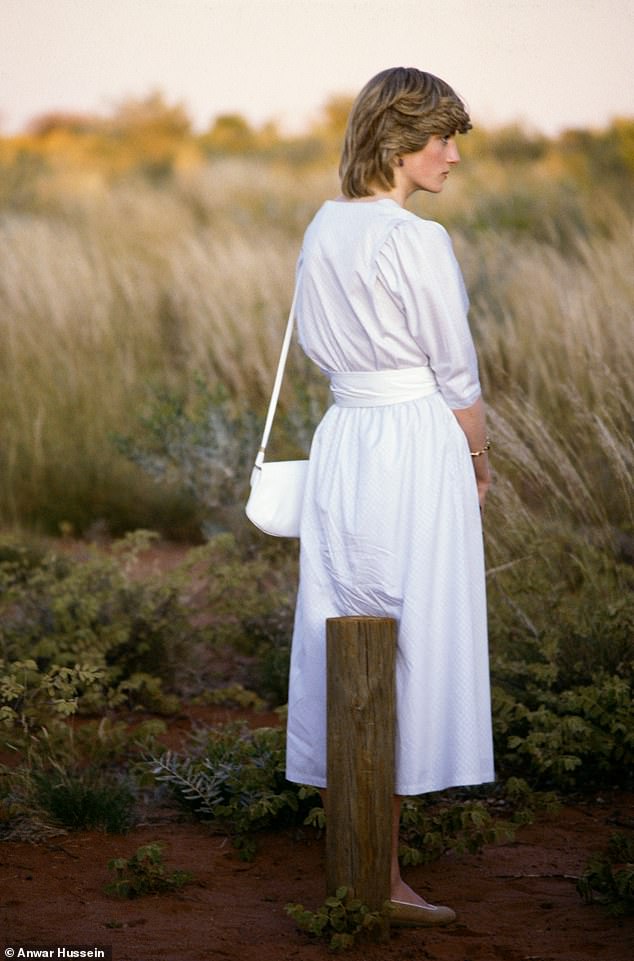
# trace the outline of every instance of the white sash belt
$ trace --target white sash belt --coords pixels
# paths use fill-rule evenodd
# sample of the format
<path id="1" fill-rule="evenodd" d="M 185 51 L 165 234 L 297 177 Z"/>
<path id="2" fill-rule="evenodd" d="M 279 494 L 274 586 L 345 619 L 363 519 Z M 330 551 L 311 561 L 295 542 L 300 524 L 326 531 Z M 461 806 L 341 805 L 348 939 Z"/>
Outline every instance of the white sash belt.
<path id="1" fill-rule="evenodd" d="M 329 374 L 331 391 L 336 405 L 346 407 L 366 407 L 390 405 L 418 399 L 438 391 L 435 375 L 429 366 L 373 371 L 333 372 Z"/>

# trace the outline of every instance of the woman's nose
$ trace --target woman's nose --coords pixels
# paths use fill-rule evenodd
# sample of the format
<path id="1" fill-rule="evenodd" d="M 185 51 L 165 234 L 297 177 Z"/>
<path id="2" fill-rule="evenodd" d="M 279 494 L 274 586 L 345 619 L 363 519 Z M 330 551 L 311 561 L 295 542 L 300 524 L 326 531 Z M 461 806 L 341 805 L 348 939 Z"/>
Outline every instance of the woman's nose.
<path id="1" fill-rule="evenodd" d="M 460 162 L 460 154 L 457 146 L 454 140 L 449 143 L 451 148 L 448 154 L 447 159 L 449 163 L 455 164 Z"/>

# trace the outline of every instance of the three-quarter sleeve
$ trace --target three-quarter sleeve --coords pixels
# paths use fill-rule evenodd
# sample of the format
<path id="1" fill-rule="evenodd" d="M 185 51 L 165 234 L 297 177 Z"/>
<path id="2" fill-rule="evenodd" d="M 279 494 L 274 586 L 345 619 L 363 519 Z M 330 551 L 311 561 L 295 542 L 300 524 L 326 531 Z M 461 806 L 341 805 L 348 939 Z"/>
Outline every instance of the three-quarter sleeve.
<path id="1" fill-rule="evenodd" d="M 440 390 L 451 409 L 466 408 L 473 404 L 481 394 L 476 354 L 467 318 L 468 300 L 461 272 L 448 234 L 442 226 L 435 222 L 412 217 L 396 225 L 382 246 L 377 259 L 379 276 L 402 310 L 408 331 L 434 371 Z"/>

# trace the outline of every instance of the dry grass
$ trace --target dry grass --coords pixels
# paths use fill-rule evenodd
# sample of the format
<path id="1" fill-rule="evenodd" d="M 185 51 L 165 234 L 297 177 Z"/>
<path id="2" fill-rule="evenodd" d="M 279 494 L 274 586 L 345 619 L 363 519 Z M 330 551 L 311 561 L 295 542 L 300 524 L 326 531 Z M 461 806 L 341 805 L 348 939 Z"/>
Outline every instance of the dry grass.
<path id="1" fill-rule="evenodd" d="M 612 543 L 617 532 L 634 531 L 634 506 L 632 480 L 634 476 L 633 405 L 634 342 L 631 333 L 634 298 L 634 275 L 631 268 L 632 226 L 623 218 L 615 218 L 612 235 L 580 239 L 573 256 L 565 256 L 552 247 L 532 242 L 515 244 L 497 236 L 482 237 L 478 245 L 458 245 L 474 295 L 473 321 L 478 342 L 483 380 L 491 405 L 492 431 L 496 441 L 495 461 L 498 471 L 539 515 L 576 526 L 590 537 Z"/>
<path id="2" fill-rule="evenodd" d="M 238 405 L 262 411 L 270 386 L 292 287 L 293 268 L 303 228 L 323 199 L 335 191 L 333 174 L 308 173 L 234 160 L 178 170 L 168 188 L 154 188 L 140 180 L 107 187 L 98 179 L 85 178 L 74 192 L 59 179 L 32 214 L 5 213 L 0 222 L 0 401 L 3 413 L 1 432 L 0 513 L 5 522 L 53 526 L 67 520 L 79 528 L 102 518 L 113 529 L 142 524 L 166 525 L 168 512 L 164 497 L 114 451 L 112 433 L 134 434 L 151 385 L 188 392 L 196 377 L 224 384 Z M 466 189 L 458 188 L 445 201 L 425 207 L 427 216 L 447 216 L 473 299 L 472 317 L 491 414 L 498 482 L 491 512 L 535 524 L 539 518 L 581 526 L 604 542 L 634 527 L 631 478 L 634 465 L 632 430 L 634 347 L 631 326 L 634 291 L 631 264 L 632 224 L 613 211 L 609 228 L 568 232 L 566 246 L 534 241 L 525 231 L 486 231 L 468 226 L 474 200 Z M 508 548 L 506 535 L 499 534 L 496 557 L 503 558 Z M 294 363 L 294 378 L 305 378 L 304 366 Z"/>

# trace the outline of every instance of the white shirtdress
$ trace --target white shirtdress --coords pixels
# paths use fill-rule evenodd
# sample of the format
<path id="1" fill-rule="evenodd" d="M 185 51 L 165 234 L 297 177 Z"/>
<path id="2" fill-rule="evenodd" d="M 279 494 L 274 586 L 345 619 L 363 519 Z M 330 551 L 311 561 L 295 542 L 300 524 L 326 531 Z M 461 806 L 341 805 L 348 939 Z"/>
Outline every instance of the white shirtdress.
<path id="1" fill-rule="evenodd" d="M 390 199 L 364 202 L 327 201 L 307 229 L 298 266 L 297 319 L 300 343 L 307 354 L 325 373 L 397 370 L 426 367 L 432 392 L 415 399 L 369 406 L 330 406 L 314 435 L 301 525 L 300 576 L 291 658 L 287 738 L 287 776 L 290 781 L 326 787 L 326 696 L 325 621 L 328 617 L 359 615 L 394 617 L 398 625 L 396 680 L 397 724 L 395 788 L 398 794 L 411 795 L 494 780 L 493 767 L 482 532 L 473 465 L 466 438 L 451 410 L 471 406 L 480 395 L 476 358 L 466 316 L 467 298 L 448 235 L 440 224 L 420 219 Z"/>

